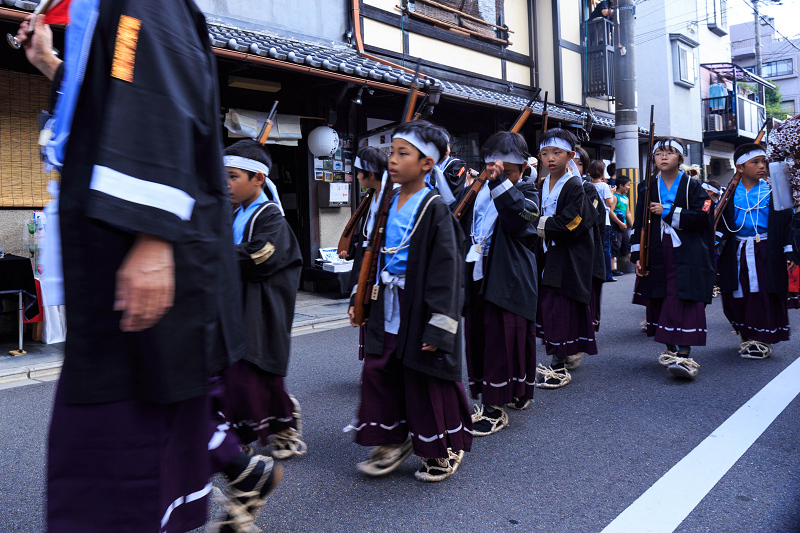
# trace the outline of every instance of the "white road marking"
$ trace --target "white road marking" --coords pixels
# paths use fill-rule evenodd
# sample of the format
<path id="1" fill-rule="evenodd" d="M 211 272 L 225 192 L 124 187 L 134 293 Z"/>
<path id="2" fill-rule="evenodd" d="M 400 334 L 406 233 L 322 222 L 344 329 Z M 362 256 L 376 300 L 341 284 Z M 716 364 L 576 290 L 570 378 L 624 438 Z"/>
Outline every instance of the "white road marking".
<path id="1" fill-rule="evenodd" d="M 605 528 L 602 533 L 668 533 L 674 531 L 708 493 L 800 392 L 800 359 L 797 359 L 731 416 L 694 449 L 671 469 Z"/>

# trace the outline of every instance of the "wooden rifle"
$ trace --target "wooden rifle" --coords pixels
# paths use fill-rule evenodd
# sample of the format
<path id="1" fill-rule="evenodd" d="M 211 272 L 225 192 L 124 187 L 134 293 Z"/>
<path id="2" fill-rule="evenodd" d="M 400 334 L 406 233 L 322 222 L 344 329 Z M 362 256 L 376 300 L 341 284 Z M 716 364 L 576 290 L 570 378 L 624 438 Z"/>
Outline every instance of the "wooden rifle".
<path id="1" fill-rule="evenodd" d="M 467 192 L 455 209 L 453 213 L 457 220 L 461 220 L 466 213 L 472 206 L 478 194 L 484 185 L 488 176 L 486 168 L 484 168 L 480 175 L 474 179 L 472 184 Z M 542 90 L 538 88 L 534 96 L 524 107 L 510 130 L 512 132 L 519 132 L 524 125 L 533 110 L 532 106 L 535 99 L 538 94 Z"/>
<path id="2" fill-rule="evenodd" d="M 276 99 L 270 111 L 259 135 L 257 139 L 260 145 L 264 146 L 267 140 L 272 129 L 276 123 L 276 119 L 278 102 Z"/>
<path id="3" fill-rule="evenodd" d="M 385 231 L 392 200 L 393 183 L 391 179 L 387 179 L 383 187 L 380 208 L 372 232 L 370 244 L 365 250 L 360 270 L 354 304 L 354 313 L 353 322 L 359 325 L 363 324 L 366 318 L 370 300 L 377 300 L 378 290 L 376 283 L 377 277 L 377 270 L 381 249 L 384 243 Z M 409 93 L 406 100 L 402 118 L 403 123 L 411 121 L 414 116 L 419 90 L 417 80 L 421 60 L 417 62 Z"/>
<path id="4" fill-rule="evenodd" d="M 737 170 L 735 174 L 718 203 L 714 215 L 714 231 L 715 233 L 720 220 L 721 220 L 725 209 L 727 205 L 733 196 L 738 185 L 741 179 L 741 173 Z M 754 143 L 760 145 L 763 139 L 767 123 L 766 121 L 760 130 Z"/>
<path id="5" fill-rule="evenodd" d="M 649 144 L 646 172 L 645 177 L 644 200 L 644 208 L 642 226 L 640 233 L 640 270 L 644 276 L 649 272 L 650 234 L 652 222 L 652 214 L 650 211 L 650 200 L 653 162 L 654 134 L 654 105 L 651 105 L 650 121 Z"/>
<path id="6" fill-rule="evenodd" d="M 547 132 L 548 126 L 548 114 L 547 107 L 548 97 L 548 93 L 549 92 L 545 91 L 545 95 L 543 103 L 543 108 L 542 119 L 543 117 L 542 133 Z"/>

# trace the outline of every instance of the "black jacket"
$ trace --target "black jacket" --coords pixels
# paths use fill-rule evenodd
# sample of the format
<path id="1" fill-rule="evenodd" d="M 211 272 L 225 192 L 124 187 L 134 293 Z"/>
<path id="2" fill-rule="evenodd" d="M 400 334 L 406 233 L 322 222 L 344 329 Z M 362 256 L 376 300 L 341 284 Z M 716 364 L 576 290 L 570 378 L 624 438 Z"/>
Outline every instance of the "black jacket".
<path id="1" fill-rule="evenodd" d="M 240 284 L 233 249 L 229 199 L 223 167 L 216 66 L 204 17 L 192 1 L 121 0 L 101 3 L 66 151 L 61 180 L 60 213 L 68 330 L 60 387 L 67 403 L 95 403 L 134 400 L 156 403 L 171 403 L 205 395 L 209 377 L 242 356 Z M 173 243 L 175 267 L 174 305 L 154 327 L 137 333 L 123 333 L 119 328 L 121 313 L 113 311 L 117 272 L 139 233 L 153 234 Z M 135 66 L 121 62 L 112 76 L 120 14 L 141 21 L 135 52 Z"/>
<path id="2" fill-rule="evenodd" d="M 604 245 L 606 227 L 605 223 L 606 215 L 606 205 L 603 199 L 599 195 L 597 188 L 590 181 L 583 181 L 583 186 L 589 202 L 596 211 L 596 215 L 591 228 L 594 244 L 592 262 L 593 268 L 592 277 L 603 282 L 606 280 L 606 271 Z"/>
<path id="3" fill-rule="evenodd" d="M 498 218 L 491 238 L 488 256 L 484 269 L 480 292 L 485 299 L 499 307 L 531 321 L 535 321 L 538 298 L 538 291 L 536 257 L 532 250 L 537 238 L 536 229 L 532 221 L 524 216 L 525 212 L 535 212 L 538 205 L 538 192 L 533 181 L 512 186 L 493 200 L 498 212 Z M 492 191 L 496 191 L 507 180 L 504 174 L 499 179 L 488 184 Z M 471 282 L 475 263 L 467 263 L 467 279 Z M 470 211 L 470 221 L 473 215 Z"/>
<path id="4" fill-rule="evenodd" d="M 258 207 L 246 225 L 243 242 L 235 247 L 241 275 L 245 327 L 245 359 L 266 371 L 282 376 L 286 376 L 291 344 L 291 330 L 302 267 L 302 256 L 295 236 L 280 211 L 276 203 L 267 201 Z"/>
<path id="5" fill-rule="evenodd" d="M 448 206 L 438 195 L 437 190 L 432 190 L 424 198 L 415 221 L 420 224 L 410 241 L 405 287 L 400 309 L 400 324 L 398 344 L 395 355 L 405 366 L 426 374 L 451 381 L 461 381 L 462 337 L 461 312 L 463 301 L 463 235 Z M 373 354 L 382 354 L 384 342 L 384 312 L 383 305 L 384 289 L 381 283 L 377 301 L 371 301 L 366 329 L 365 352 Z M 422 343 L 437 347 L 437 352 L 422 351 Z M 426 211 L 424 206 L 433 198 Z"/>
<path id="6" fill-rule="evenodd" d="M 770 198 L 769 209 L 767 247 L 767 282 L 766 291 L 785 300 L 788 296 L 788 274 L 786 262 L 795 260 L 795 256 L 791 246 L 791 228 L 792 210 L 775 211 L 772 197 Z M 738 288 L 737 250 L 740 242 L 736 239 L 736 234 L 729 229 L 736 228 L 735 221 L 735 208 L 734 203 L 731 199 L 727 204 L 717 230 L 722 234 L 720 246 L 721 250 L 717 266 L 720 277 L 720 291 L 724 293 L 735 292 Z"/>
<path id="7" fill-rule="evenodd" d="M 675 229 L 682 243 L 675 251 L 675 255 L 678 295 L 680 299 L 711 303 L 714 283 L 714 271 L 708 246 L 712 241 L 713 223 L 709 215 L 712 202 L 699 182 L 684 173 L 681 177 L 673 207 L 663 220 Z M 658 299 L 666 297 L 666 277 L 661 236 L 661 218 L 653 215 L 650 229 L 649 274 L 639 279 L 639 288 L 643 297 Z M 645 183 L 639 185 L 634 227 L 631 261 L 635 263 L 640 257 L 639 245 L 643 218 L 645 211 Z M 650 190 L 650 202 L 661 203 L 660 192 L 657 178 L 652 178 Z"/>
<path id="8" fill-rule="evenodd" d="M 546 241 L 548 248 L 546 255 L 542 246 L 538 246 L 541 284 L 547 286 L 563 296 L 585 304 L 589 304 L 593 271 L 594 239 L 591 231 L 596 217 L 596 210 L 590 203 L 584 190 L 581 178 L 573 176 L 564 185 L 557 200 L 555 216 L 542 216 L 539 220 L 537 230 L 541 238 L 539 242 Z"/>

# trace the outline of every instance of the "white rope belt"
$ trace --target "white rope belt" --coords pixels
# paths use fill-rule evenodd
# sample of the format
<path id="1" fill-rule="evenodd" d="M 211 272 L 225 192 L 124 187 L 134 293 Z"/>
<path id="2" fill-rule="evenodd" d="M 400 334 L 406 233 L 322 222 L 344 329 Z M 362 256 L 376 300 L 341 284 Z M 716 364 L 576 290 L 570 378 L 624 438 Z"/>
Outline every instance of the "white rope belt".
<path id="1" fill-rule="evenodd" d="M 737 276 L 738 288 L 733 294 L 734 298 L 743 298 L 743 291 L 740 278 L 741 258 L 742 249 L 744 248 L 746 261 L 748 269 L 749 292 L 756 293 L 760 290 L 757 274 L 754 249 L 754 243 L 763 240 L 767 240 L 768 235 L 764 233 L 749 237 L 743 237 L 737 236 L 736 238 L 739 243 L 737 250 Z"/>
<path id="2" fill-rule="evenodd" d="M 663 242 L 664 233 L 670 236 L 673 244 L 673 248 L 677 248 L 681 246 L 682 242 L 680 238 L 677 233 L 677 230 L 667 223 L 661 218 L 661 237 Z"/>
<path id="3" fill-rule="evenodd" d="M 400 322 L 399 297 L 399 290 L 405 288 L 405 284 L 406 276 L 393 274 L 382 270 L 380 278 L 385 287 L 384 294 L 384 328 L 386 332 L 393 334 L 398 334 Z"/>

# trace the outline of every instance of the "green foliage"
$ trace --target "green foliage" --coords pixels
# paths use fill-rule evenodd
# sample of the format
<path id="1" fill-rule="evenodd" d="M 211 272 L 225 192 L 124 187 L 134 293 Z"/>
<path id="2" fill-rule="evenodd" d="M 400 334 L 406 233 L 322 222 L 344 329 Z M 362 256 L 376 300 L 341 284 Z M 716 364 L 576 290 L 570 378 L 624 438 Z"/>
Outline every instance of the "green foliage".
<path id="1" fill-rule="evenodd" d="M 780 107 L 783 100 L 783 96 L 780 90 L 780 87 L 776 85 L 776 89 L 765 88 L 766 111 L 768 117 L 783 120 L 788 119 L 788 114 Z"/>

